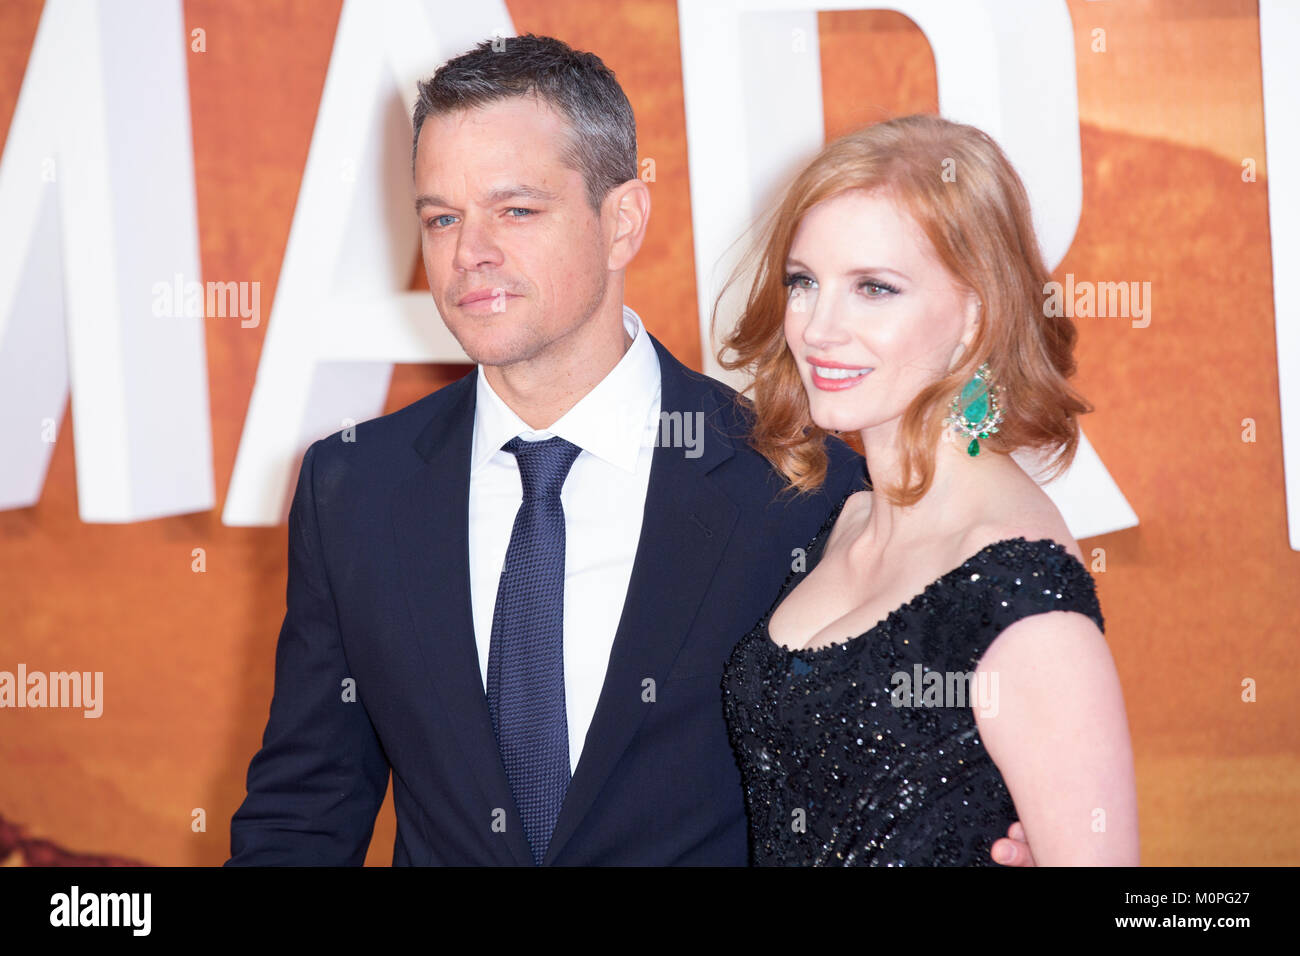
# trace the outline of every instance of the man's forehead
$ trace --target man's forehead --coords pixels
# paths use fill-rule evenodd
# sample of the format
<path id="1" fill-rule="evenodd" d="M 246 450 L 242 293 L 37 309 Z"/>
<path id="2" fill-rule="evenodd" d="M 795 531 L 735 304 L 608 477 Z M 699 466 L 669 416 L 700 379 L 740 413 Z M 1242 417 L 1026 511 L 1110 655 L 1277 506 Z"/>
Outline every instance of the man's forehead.
<path id="1" fill-rule="evenodd" d="M 506 123 L 514 127 L 525 124 L 541 129 L 552 128 L 557 132 L 568 131 L 569 123 L 563 113 L 558 110 L 547 100 L 536 94 L 528 93 L 495 99 L 429 116 L 426 121 L 456 128 L 471 129 L 498 126 Z"/>
<path id="2" fill-rule="evenodd" d="M 564 161 L 565 150 L 569 145 L 568 126 L 558 126 L 551 130 L 541 126 L 528 127 L 516 122 L 474 128 L 446 124 L 450 113 L 427 119 L 421 130 L 416 163 L 417 185 L 430 194 L 439 192 L 437 180 L 477 194 L 497 191 L 506 187 L 521 185 L 557 192 L 565 187 L 573 168 Z M 458 138 L 461 132 L 470 134 L 467 139 Z"/>

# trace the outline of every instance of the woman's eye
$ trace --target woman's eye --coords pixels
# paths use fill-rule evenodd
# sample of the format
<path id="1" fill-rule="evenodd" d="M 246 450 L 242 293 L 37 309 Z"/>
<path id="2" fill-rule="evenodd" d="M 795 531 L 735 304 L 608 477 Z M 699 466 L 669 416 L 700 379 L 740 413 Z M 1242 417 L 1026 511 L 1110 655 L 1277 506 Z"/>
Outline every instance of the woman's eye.
<path id="1" fill-rule="evenodd" d="M 886 283 L 874 280 L 863 280 L 857 287 L 867 298 L 881 298 L 898 293 L 898 289 Z M 800 273 L 786 274 L 783 280 L 783 285 L 796 291 L 808 291 L 816 287 L 816 281 L 806 274 Z"/>
<path id="2" fill-rule="evenodd" d="M 896 288 L 885 283 L 870 280 L 866 280 L 859 287 L 865 292 L 868 298 L 880 298 L 899 292 Z"/>

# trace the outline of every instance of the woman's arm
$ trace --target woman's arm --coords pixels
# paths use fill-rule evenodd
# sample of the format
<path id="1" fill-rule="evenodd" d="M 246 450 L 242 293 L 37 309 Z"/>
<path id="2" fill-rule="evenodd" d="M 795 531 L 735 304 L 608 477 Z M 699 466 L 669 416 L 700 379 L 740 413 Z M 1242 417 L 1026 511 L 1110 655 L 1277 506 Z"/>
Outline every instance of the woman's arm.
<path id="1" fill-rule="evenodd" d="M 977 700 L 972 708 L 984 745 L 1001 773 L 1013 799 L 1037 865 L 1139 865 L 1136 787 L 1131 746 L 1120 681 L 1104 637 L 1094 622 L 1081 613 L 1058 611 L 1032 615 L 1014 623 L 997 636 L 977 666 L 974 687 L 988 688 L 992 701 Z"/>

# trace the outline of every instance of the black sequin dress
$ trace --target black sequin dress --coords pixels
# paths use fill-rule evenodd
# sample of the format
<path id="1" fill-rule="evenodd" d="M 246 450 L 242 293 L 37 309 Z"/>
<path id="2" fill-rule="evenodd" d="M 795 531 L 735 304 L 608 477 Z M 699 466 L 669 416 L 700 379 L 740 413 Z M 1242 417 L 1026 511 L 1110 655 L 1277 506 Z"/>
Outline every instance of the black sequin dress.
<path id="1" fill-rule="evenodd" d="M 972 673 L 999 632 L 1023 617 L 1052 610 L 1081 611 L 1105 629 L 1091 574 L 1064 547 L 1048 539 L 1029 541 L 1022 537 L 990 543 L 856 639 L 810 650 L 787 650 L 770 639 L 767 622 L 802 572 L 792 571 L 767 614 L 736 646 L 723 670 L 724 711 L 745 790 L 751 865 L 996 866 L 989 849 L 1018 816 L 1002 777 L 982 744 L 970 702 L 958 707 L 960 686 L 949 676 Z M 807 573 L 814 567 L 844 504 L 842 500 L 806 549 Z M 920 679 L 914 696 L 899 675 Z M 950 688 L 946 698 L 935 688 L 941 676 Z"/>

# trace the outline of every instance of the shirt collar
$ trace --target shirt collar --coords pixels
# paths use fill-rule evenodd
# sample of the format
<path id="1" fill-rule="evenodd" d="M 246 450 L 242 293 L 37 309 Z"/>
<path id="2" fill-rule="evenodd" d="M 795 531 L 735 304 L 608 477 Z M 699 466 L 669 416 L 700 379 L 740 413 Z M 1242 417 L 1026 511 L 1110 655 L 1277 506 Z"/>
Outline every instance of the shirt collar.
<path id="1" fill-rule="evenodd" d="M 629 473 L 634 473 L 642 445 L 652 440 L 650 416 L 653 404 L 660 400 L 661 380 L 658 357 L 638 315 L 629 306 L 623 305 L 623 323 L 632 341 L 626 352 L 605 377 L 548 429 L 533 430 L 491 389 L 480 363 L 477 374 L 475 419 L 470 467 L 471 474 L 484 466 L 511 439 L 521 435 L 527 440 L 541 440 L 555 435 Z"/>

